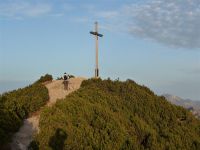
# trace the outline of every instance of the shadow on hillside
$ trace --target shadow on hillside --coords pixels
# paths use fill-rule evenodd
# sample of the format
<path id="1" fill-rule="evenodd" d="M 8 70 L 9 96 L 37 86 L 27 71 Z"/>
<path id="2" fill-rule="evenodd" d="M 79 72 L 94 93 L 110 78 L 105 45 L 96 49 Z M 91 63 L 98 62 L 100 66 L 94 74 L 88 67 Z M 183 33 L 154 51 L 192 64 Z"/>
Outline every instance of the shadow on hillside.
<path id="1" fill-rule="evenodd" d="M 64 146 L 64 143 L 67 138 L 67 136 L 66 132 L 62 129 L 58 128 L 55 133 L 54 136 L 51 137 L 49 141 L 49 145 L 52 149 L 53 150 L 63 150 Z"/>

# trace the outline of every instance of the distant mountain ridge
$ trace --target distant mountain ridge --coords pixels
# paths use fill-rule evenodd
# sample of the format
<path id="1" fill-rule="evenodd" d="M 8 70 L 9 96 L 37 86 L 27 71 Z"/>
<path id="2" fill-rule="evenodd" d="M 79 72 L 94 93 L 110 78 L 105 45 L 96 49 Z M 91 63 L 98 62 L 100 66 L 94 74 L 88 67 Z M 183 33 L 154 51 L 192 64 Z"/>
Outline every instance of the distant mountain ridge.
<path id="1" fill-rule="evenodd" d="M 167 100 L 173 104 L 184 107 L 185 108 L 191 111 L 195 116 L 195 117 L 200 119 L 200 101 L 195 101 L 193 100 L 180 98 L 180 97 L 168 94 L 163 94 L 163 95 Z"/>

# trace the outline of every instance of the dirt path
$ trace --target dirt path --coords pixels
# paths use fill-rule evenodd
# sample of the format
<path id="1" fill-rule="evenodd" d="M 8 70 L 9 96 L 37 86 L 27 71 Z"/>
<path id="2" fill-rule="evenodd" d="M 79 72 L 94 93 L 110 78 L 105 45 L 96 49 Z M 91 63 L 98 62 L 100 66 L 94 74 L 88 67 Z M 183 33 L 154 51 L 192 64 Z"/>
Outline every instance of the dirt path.
<path id="1" fill-rule="evenodd" d="M 24 120 L 23 125 L 19 130 L 13 137 L 11 145 L 11 149 L 14 150 L 27 150 L 27 148 L 30 142 L 32 141 L 33 135 L 39 132 L 39 125 L 40 111 L 39 113 Z M 50 83 L 46 84 L 46 86 L 48 89 L 50 98 L 47 104 L 49 107 L 56 103 L 57 100 L 63 98 L 70 93 L 76 90 L 80 87 L 81 83 L 85 78 L 77 77 L 79 78 L 71 78 L 69 81 L 69 90 L 64 90 L 63 80 L 55 80 Z"/>

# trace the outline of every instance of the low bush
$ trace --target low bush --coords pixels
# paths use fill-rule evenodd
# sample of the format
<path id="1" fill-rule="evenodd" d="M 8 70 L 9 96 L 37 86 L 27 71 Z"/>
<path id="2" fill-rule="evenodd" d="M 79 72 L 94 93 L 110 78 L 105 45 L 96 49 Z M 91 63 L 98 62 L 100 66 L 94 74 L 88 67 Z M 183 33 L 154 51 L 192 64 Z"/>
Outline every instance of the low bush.
<path id="1" fill-rule="evenodd" d="M 40 107 L 45 105 L 49 98 L 48 91 L 48 89 L 43 85 L 39 82 L 36 83 L 21 89 L 16 90 L 0 95 L 0 147 L 1 147 L 7 143 L 10 142 L 12 135 L 19 129 L 22 124 L 24 119 L 29 115 L 34 112 L 38 110 Z"/>
<path id="2" fill-rule="evenodd" d="M 40 77 L 40 79 L 35 82 L 37 83 L 42 83 L 50 81 L 54 80 L 53 79 L 52 75 L 47 74 L 45 75 Z"/>
<path id="3" fill-rule="evenodd" d="M 151 90 L 144 86 L 140 86 L 130 79 L 124 82 L 98 79 L 83 81 L 80 89 L 66 97 L 63 101 L 59 101 L 52 107 L 46 108 L 41 112 L 40 123 L 40 133 L 35 138 L 33 146 L 41 150 L 51 150 L 56 148 L 65 150 L 76 149 L 97 149 L 134 150 L 142 150 L 146 149 L 151 150 L 156 150 L 177 149 L 186 150 L 190 149 L 199 150 L 200 140 L 200 121 L 195 118 L 191 113 L 183 108 L 171 104 L 162 97 L 156 96 Z"/>

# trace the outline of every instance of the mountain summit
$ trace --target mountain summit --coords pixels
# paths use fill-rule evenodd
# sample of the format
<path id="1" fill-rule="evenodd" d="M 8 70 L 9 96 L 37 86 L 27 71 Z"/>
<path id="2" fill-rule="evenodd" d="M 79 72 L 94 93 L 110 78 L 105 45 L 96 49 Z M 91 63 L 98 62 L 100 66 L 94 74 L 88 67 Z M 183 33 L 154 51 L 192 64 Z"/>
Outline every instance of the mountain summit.
<path id="1" fill-rule="evenodd" d="M 48 150 L 53 149 L 117 149 L 115 150 L 127 149 L 131 150 L 136 149 L 150 149 L 154 150 L 179 149 L 185 150 L 192 149 L 200 149 L 200 121 L 195 118 L 189 111 L 181 107 L 170 104 L 163 96 L 160 97 L 154 94 L 151 90 L 144 86 L 140 86 L 130 79 L 124 82 L 98 79 L 91 79 L 82 82 L 81 88 L 75 92 L 69 95 L 61 101 L 58 101 L 54 106 L 45 108 L 41 113 L 39 126 L 40 131 L 30 145 L 34 149 Z"/>

